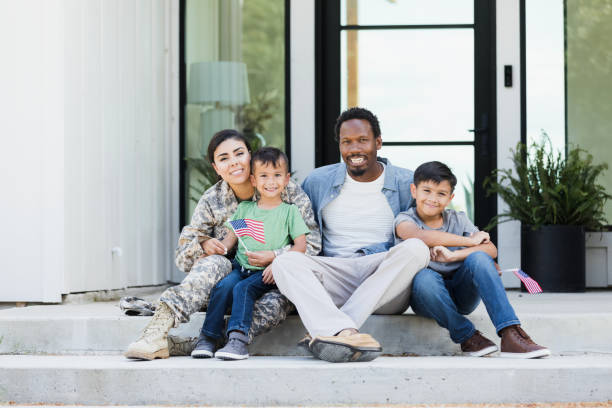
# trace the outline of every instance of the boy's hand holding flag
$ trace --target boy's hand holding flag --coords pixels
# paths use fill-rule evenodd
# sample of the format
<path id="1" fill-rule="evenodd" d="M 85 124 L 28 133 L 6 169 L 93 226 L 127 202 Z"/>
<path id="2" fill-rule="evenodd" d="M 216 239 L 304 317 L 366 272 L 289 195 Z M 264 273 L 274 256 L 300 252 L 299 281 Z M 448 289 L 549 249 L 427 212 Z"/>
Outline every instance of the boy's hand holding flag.
<path id="1" fill-rule="evenodd" d="M 250 219 L 239 219 L 228 221 L 238 239 L 241 244 L 248 253 L 249 250 L 244 243 L 240 238 L 242 236 L 249 236 L 259 242 L 265 244 L 265 238 L 264 231 L 263 222 Z"/>

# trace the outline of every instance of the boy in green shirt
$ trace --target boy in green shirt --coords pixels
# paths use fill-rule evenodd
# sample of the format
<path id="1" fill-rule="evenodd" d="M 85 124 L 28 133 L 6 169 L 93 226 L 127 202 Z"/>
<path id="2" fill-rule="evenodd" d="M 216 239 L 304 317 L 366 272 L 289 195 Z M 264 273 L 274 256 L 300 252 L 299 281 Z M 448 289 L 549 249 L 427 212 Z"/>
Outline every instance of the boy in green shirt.
<path id="1" fill-rule="evenodd" d="M 251 182 L 260 195 L 257 201 L 244 201 L 239 204 L 235 213 L 227 224 L 230 231 L 221 242 L 226 248 L 230 249 L 239 242 L 232 272 L 218 283 L 212 290 L 205 320 L 196 346 L 191 355 L 196 358 L 216 357 L 227 360 L 236 360 L 248 358 L 248 334 L 251 324 L 254 302 L 266 292 L 275 287 L 270 264 L 265 267 L 249 264 L 248 253 L 265 250 L 273 250 L 285 247 L 293 242 L 292 251 L 306 252 L 306 235 L 309 231 L 297 207 L 283 202 L 281 195 L 290 179 L 287 156 L 281 150 L 271 147 L 264 147 L 253 154 L 251 161 Z M 217 341 L 222 337 L 224 313 L 231 304 L 232 312 L 227 331 L 229 341 L 223 348 L 214 352 Z"/>

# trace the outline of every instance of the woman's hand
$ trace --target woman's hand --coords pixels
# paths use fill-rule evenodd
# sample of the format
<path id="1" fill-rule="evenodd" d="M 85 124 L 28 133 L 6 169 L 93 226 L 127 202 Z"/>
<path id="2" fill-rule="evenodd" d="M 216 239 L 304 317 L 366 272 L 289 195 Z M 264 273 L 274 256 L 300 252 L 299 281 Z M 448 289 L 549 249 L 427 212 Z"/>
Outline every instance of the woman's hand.
<path id="1" fill-rule="evenodd" d="M 268 265 L 264 270 L 262 274 L 262 279 L 263 283 L 268 284 L 275 284 L 274 278 L 272 272 L 272 266 Z"/>
<path id="2" fill-rule="evenodd" d="M 222 242 L 215 238 L 211 238 L 201 244 L 202 248 L 204 251 L 206 256 L 213 255 L 227 255 L 227 249 Z"/>
<path id="3" fill-rule="evenodd" d="M 254 251 L 256 252 L 247 251 L 246 254 L 248 258 L 248 263 L 253 266 L 265 267 L 272 263 L 275 257 L 275 253 L 269 249 L 264 251 Z"/>

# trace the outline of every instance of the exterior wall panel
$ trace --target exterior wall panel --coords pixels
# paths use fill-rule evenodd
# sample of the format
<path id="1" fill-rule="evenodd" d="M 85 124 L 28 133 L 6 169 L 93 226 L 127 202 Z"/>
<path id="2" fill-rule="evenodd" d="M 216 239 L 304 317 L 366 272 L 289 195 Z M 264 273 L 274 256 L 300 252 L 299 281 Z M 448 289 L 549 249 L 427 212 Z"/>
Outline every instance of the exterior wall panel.
<path id="1" fill-rule="evenodd" d="M 58 79 L 62 77 L 61 61 L 55 58 L 53 51 L 61 45 L 62 15 L 58 12 L 59 0 L 42 1 L 27 0 L 25 1 L 0 3 L 0 45 L 3 55 L 0 72 L 0 133 L 3 142 L 0 151 L 0 301 L 58 301 L 61 288 L 63 265 L 61 239 L 63 232 L 63 158 L 62 151 L 63 135 L 62 110 L 56 101 L 62 94 L 62 87 L 58 85 Z"/>
<path id="2" fill-rule="evenodd" d="M 177 122 L 178 26 L 178 6 L 171 0 L 28 0 L 16 2 L 0 2 L 0 43 L 4 57 L 0 69 L 0 133 L 4 135 L 0 151 L 2 199 L 0 203 L 0 275 L 0 302 L 17 301 L 59 302 L 62 293 L 109 289 L 164 283 L 175 276 L 173 253 L 178 233 L 178 126 Z"/>
<path id="3" fill-rule="evenodd" d="M 164 283 L 172 264 L 173 234 L 168 228 L 171 209 L 167 197 L 172 193 L 166 173 L 171 172 L 169 157 L 165 152 L 168 146 L 166 105 L 172 101 L 166 93 L 166 81 L 170 80 L 167 61 L 169 55 L 166 39 L 170 17 L 164 0 L 127 2 L 119 1 L 87 1 L 71 0 L 66 2 L 65 77 L 66 100 L 65 121 L 72 124 L 66 131 L 65 156 L 70 169 L 65 175 L 66 234 L 64 251 L 66 260 L 65 293 Z"/>

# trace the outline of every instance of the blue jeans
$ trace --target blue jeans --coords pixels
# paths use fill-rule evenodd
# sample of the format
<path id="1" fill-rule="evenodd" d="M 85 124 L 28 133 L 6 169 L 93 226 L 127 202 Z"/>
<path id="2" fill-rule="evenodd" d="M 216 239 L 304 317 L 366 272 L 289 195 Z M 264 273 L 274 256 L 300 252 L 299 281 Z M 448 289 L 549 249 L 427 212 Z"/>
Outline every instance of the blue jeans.
<path id="1" fill-rule="evenodd" d="M 262 283 L 262 270 L 247 270 L 233 260 L 233 271 L 215 285 L 212 289 L 204 323 L 200 333 L 217 340 L 222 337 L 225 311 L 231 306 L 232 312 L 227 331 L 238 330 L 248 335 L 252 321 L 253 307 L 256 300 L 269 290 L 273 289 L 276 285 Z"/>
<path id="2" fill-rule="evenodd" d="M 464 316 L 472 312 L 482 300 L 498 334 L 504 327 L 521 324 L 507 298 L 505 290 L 491 257 L 482 251 L 471 253 L 465 260 L 462 265 L 450 278 L 446 279 L 439 273 L 430 269 L 426 268 L 418 272 L 413 281 L 410 305 L 416 314 L 435 319 L 440 326 L 449 330 L 451 338 L 455 343 L 462 343 L 470 338 L 476 330 L 473 324 Z"/>

